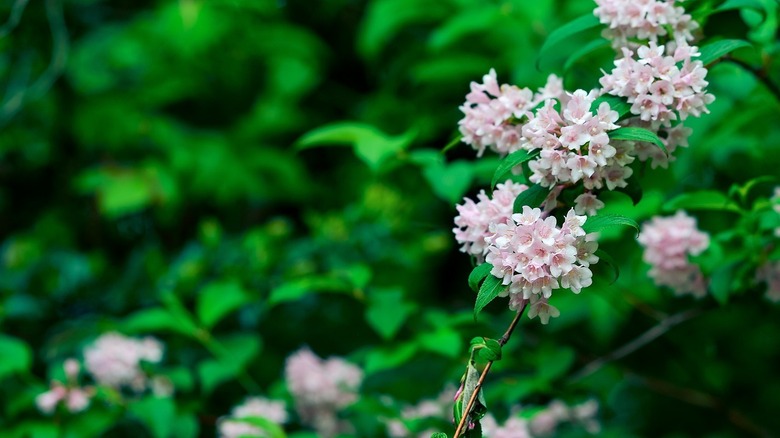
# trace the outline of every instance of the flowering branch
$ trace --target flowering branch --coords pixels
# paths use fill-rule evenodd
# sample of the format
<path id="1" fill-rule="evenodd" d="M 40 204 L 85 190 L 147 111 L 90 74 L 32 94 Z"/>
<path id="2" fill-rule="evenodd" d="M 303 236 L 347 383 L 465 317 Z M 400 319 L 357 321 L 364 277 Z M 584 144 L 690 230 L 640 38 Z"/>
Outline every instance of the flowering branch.
<path id="1" fill-rule="evenodd" d="M 486 377 L 494 361 L 488 361 L 480 376 L 478 381 L 465 407 L 465 415 L 462 416 L 453 436 L 455 438 L 460 437 L 468 420 L 471 411 Z M 499 345 L 502 347 L 508 342 L 523 313 L 527 306 L 529 300 L 523 300 L 513 320 L 506 331 L 498 341 Z"/>

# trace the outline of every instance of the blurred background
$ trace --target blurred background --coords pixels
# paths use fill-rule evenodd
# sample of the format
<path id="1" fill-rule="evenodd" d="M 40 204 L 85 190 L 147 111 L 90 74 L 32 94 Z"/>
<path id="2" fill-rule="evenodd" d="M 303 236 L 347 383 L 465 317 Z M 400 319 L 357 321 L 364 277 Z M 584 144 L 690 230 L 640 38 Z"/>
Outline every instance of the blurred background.
<path id="1" fill-rule="evenodd" d="M 455 137 L 468 84 L 495 68 L 501 81 L 536 90 L 552 72 L 562 76 L 567 89 L 596 87 L 602 69 L 611 69 L 612 51 L 607 42 L 580 50 L 600 32 L 594 28 L 543 53 L 539 50 L 550 32 L 574 18 L 593 12 L 592 2 L 444 0 L 425 4 L 411 0 L 266 1 L 6 0 L 0 6 L 0 180 L 0 436 L 93 436 L 214 437 L 218 419 L 249 395 L 267 395 L 293 403 L 284 382 L 284 358 L 305 345 L 321 357 L 342 356 L 365 372 L 358 402 L 345 413 L 359 437 L 387 436 L 379 417 L 459 384 L 471 336 L 499 337 L 513 317 L 499 298 L 474 322 L 467 277 L 473 265 L 452 238 L 454 204 L 488 186 L 499 157 L 479 158 L 465 144 L 440 152 Z M 600 436 L 716 437 L 771 436 L 779 430 L 780 309 L 762 298 L 762 284 L 731 282 L 736 293 L 727 302 L 676 297 L 648 280 L 638 244 L 629 230 L 608 231 L 601 245 L 618 261 L 621 277 L 613 284 L 608 266 L 581 295 L 559 294 L 553 301 L 563 315 L 545 327 L 525 318 L 487 382 L 488 407 L 503 420 L 515 406 L 543 406 L 555 398 L 574 403 L 593 398 L 599 402 Z M 639 176 L 645 195 L 636 207 L 623 194 L 610 195 L 607 209 L 643 221 L 663 211 L 665 202 L 683 192 L 704 189 L 724 190 L 762 175 L 778 175 L 780 143 L 779 101 L 754 75 L 733 63 L 720 62 L 710 69 L 711 114 L 692 120 L 690 145 L 668 169 L 647 169 Z M 35 399 L 61 371 L 64 359 L 79 356 L 84 346 L 110 330 L 133 336 L 153 335 L 165 344 L 165 358 L 154 371 L 171 379 L 174 396 L 146 403 L 140 395 L 121 403 L 96 402 L 82 414 L 45 416 L 36 409 Z M 702 34 L 750 40 L 755 48 L 737 54 L 779 83 L 776 1 L 764 0 L 703 17 Z M 640 350 L 574 379 L 586 364 L 615 350 L 671 316 L 694 309 L 683 321 Z M 712 233 L 734 228 L 735 218 L 730 212 L 697 212 L 700 228 Z M 684 3 L 690 11 L 724 2 L 703 0 Z M 589 436 L 580 428 L 560 429 L 556 436 Z M 293 435 L 306 428 L 293 420 L 287 430 Z"/>

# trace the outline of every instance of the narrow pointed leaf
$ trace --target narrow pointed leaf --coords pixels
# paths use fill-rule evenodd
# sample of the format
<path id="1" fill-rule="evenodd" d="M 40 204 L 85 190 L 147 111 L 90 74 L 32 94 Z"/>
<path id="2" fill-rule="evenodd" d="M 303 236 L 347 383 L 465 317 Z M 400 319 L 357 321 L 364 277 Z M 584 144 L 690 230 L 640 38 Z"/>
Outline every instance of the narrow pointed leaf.
<path id="1" fill-rule="evenodd" d="M 564 65 L 564 71 L 567 71 L 579 60 L 587 57 L 594 52 L 603 48 L 609 47 L 610 45 L 609 41 L 600 38 L 583 45 L 573 53 L 569 57 L 566 61 Z"/>
<path id="2" fill-rule="evenodd" d="M 617 140 L 640 141 L 652 143 L 658 146 L 668 157 L 668 151 L 660 138 L 654 133 L 648 129 L 636 127 L 622 127 L 608 133 L 609 138 L 613 140 Z"/>
<path id="3" fill-rule="evenodd" d="M 532 208 L 537 208 L 542 204 L 549 193 L 549 189 L 541 186 L 537 184 L 533 184 L 526 190 L 520 193 L 515 200 L 513 210 L 515 212 L 521 212 L 524 205 L 527 205 Z"/>
<path id="4" fill-rule="evenodd" d="M 539 51 L 540 55 L 537 59 L 537 69 L 539 66 L 541 57 L 545 56 L 549 52 L 551 48 L 555 46 L 562 41 L 570 39 L 573 36 L 585 30 L 597 27 L 600 24 L 598 19 L 593 13 L 588 13 L 569 22 L 558 28 L 549 34 L 543 45 Z"/>
<path id="5" fill-rule="evenodd" d="M 470 287 L 473 291 L 478 292 L 479 290 L 479 285 L 490 273 L 493 267 L 490 263 L 482 263 L 474 268 L 470 274 L 468 278 L 468 283 Z"/>
<path id="6" fill-rule="evenodd" d="M 507 289 L 509 285 L 503 285 L 502 280 L 490 274 L 485 280 L 480 287 L 476 300 L 474 313 L 475 320 L 480 311 L 503 291 Z"/>
<path id="7" fill-rule="evenodd" d="M 705 66 L 711 63 L 729 53 L 737 49 L 745 47 L 753 47 L 750 43 L 746 41 L 737 39 L 724 39 L 726 40 L 721 40 L 710 43 L 701 47 L 700 50 L 701 55 L 697 60 L 702 61 Z"/>
<path id="8" fill-rule="evenodd" d="M 519 150 L 510 154 L 501 161 L 495 172 L 491 183 L 491 187 L 495 187 L 497 183 L 506 178 L 513 168 L 525 162 L 530 160 L 538 155 L 538 152 L 534 152 L 530 153 L 524 150 Z"/>
<path id="9" fill-rule="evenodd" d="M 639 226 L 636 221 L 625 216 L 614 214 L 602 214 L 591 217 L 588 217 L 582 228 L 588 233 L 597 232 L 609 227 L 620 226 L 627 226 L 633 228 L 638 236 L 639 230 Z"/>

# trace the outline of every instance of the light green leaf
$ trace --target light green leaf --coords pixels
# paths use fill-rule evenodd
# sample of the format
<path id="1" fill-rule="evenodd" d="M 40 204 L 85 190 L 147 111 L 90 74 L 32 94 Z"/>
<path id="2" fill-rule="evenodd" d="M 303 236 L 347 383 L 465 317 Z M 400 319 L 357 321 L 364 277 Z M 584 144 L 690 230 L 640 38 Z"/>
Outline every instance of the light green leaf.
<path id="1" fill-rule="evenodd" d="M 480 288 L 476 299 L 474 311 L 474 317 L 475 319 L 482 309 L 494 299 L 502 292 L 508 288 L 508 285 L 503 285 L 502 280 L 490 274 L 485 280 Z"/>
<path id="2" fill-rule="evenodd" d="M 740 212 L 739 207 L 729 198 L 724 194 L 718 191 L 709 190 L 695 192 L 682 194 L 665 203 L 663 207 L 665 211 L 673 211 L 681 209 L 688 210 L 710 210 L 723 211 Z"/>
<path id="3" fill-rule="evenodd" d="M 724 265 L 714 271 L 710 279 L 709 288 L 712 295 L 721 306 L 726 305 L 733 288 L 732 287 L 732 283 L 734 276 L 735 263 Z"/>
<path id="4" fill-rule="evenodd" d="M 608 227 L 621 226 L 626 226 L 634 228 L 637 235 L 639 232 L 639 226 L 636 221 L 628 217 L 616 214 L 602 214 L 593 216 L 587 218 L 585 223 L 582 228 L 588 233 L 598 232 Z"/>
<path id="5" fill-rule="evenodd" d="M 206 328 L 211 328 L 229 313 L 239 308 L 251 300 L 250 294 L 246 292 L 238 281 L 232 280 L 218 281 L 207 284 L 200 292 L 197 303 L 197 316 Z"/>
<path id="6" fill-rule="evenodd" d="M 446 433 L 440 432 L 436 432 L 432 434 L 430 438 L 448 438 L 448 436 Z"/>
<path id="7" fill-rule="evenodd" d="M 239 419 L 242 422 L 250 424 L 258 427 L 266 433 L 261 436 L 269 438 L 286 438 L 287 436 L 284 431 L 279 425 L 272 421 L 265 418 L 259 417 L 243 417 Z"/>
<path id="8" fill-rule="evenodd" d="M 2 334 L 0 334 L 0 381 L 12 374 L 17 373 L 21 373 L 27 371 L 30 367 L 32 359 L 32 353 L 30 348 L 26 343 L 19 339 Z"/>
<path id="9" fill-rule="evenodd" d="M 565 40 L 568 40 L 575 35 L 588 29 L 594 28 L 600 25 L 598 18 L 593 13 L 588 13 L 569 22 L 551 32 L 540 49 L 537 61 L 537 67 L 539 66 L 541 58 L 547 55 L 550 50 L 558 44 Z"/>
<path id="10" fill-rule="evenodd" d="M 158 307 L 151 308 L 140 310 L 131 314 L 124 319 L 122 323 L 122 332 L 129 334 L 142 334 L 152 332 L 170 331 L 177 332 L 182 332 L 181 328 L 178 323 L 176 317 L 164 308 Z"/>
<path id="11" fill-rule="evenodd" d="M 401 327 L 406 319 L 415 307 L 413 304 L 405 302 L 403 298 L 403 291 L 399 289 L 374 289 L 368 295 L 368 306 L 365 313 L 365 317 L 370 326 L 386 340 L 392 339 Z"/>
<path id="12" fill-rule="evenodd" d="M 537 184 L 533 184 L 527 189 L 518 195 L 514 202 L 513 211 L 517 213 L 522 212 L 523 206 L 528 206 L 532 208 L 538 208 L 545 200 L 549 193 L 549 189 L 541 186 Z"/>
<path id="13" fill-rule="evenodd" d="M 474 177 L 474 167 L 472 163 L 462 160 L 458 160 L 447 164 L 432 164 L 425 167 L 423 173 L 435 194 L 444 200 L 453 204 L 459 202 L 468 190 Z"/>
<path id="14" fill-rule="evenodd" d="M 152 434 L 156 438 L 169 438 L 175 421 L 176 406 L 172 398 L 166 397 L 157 397 L 149 396 L 128 403 L 128 411 L 133 415 L 139 418 Z"/>
<path id="15" fill-rule="evenodd" d="M 317 277 L 308 277 L 289 281 L 272 290 L 268 300 L 269 307 L 284 302 L 298 300 L 310 293 L 327 292 L 349 292 L 353 290 L 353 286 L 344 279 L 332 277 L 321 276 Z"/>
<path id="16" fill-rule="evenodd" d="M 448 328 L 440 328 L 430 332 L 423 332 L 418 338 L 421 347 L 427 350 L 452 358 L 458 357 L 462 350 L 463 341 L 461 336 L 458 332 Z"/>
<path id="17" fill-rule="evenodd" d="M 711 14 L 725 11 L 730 10 L 735 10 L 752 9 L 759 12 L 764 16 L 766 16 L 766 7 L 761 1 L 757 0 L 726 0 L 719 6 L 712 11 L 711 10 Z"/>
<path id="18" fill-rule="evenodd" d="M 698 59 L 706 66 L 727 54 L 735 50 L 746 47 L 752 47 L 752 45 L 747 41 L 735 39 L 725 39 L 710 43 L 701 47 L 700 50 L 701 55 Z"/>
<path id="19" fill-rule="evenodd" d="M 470 287 L 473 291 L 478 292 L 479 290 L 479 284 L 489 275 L 493 267 L 490 263 L 482 263 L 474 268 L 469 275 L 468 279 L 468 283 Z"/>
<path id="20" fill-rule="evenodd" d="M 653 132 L 645 128 L 633 127 L 622 127 L 609 132 L 608 133 L 609 138 L 613 140 L 618 140 L 639 141 L 652 143 L 659 147 L 664 153 L 664 154 L 668 156 L 668 152 L 662 140 Z"/>
<path id="21" fill-rule="evenodd" d="M 377 171 L 390 158 L 397 155 L 411 144 L 417 134 L 411 130 L 399 136 L 389 136 L 373 126 L 356 122 L 340 122 L 323 126 L 309 132 L 299 139 L 296 145 L 296 149 L 306 149 L 326 145 L 352 145 L 356 155 L 369 166 L 372 170 Z"/>
<path id="22" fill-rule="evenodd" d="M 530 152 L 523 150 L 518 150 L 508 155 L 501 161 L 492 178 L 491 187 L 495 187 L 497 183 L 501 182 L 510 173 L 512 169 L 521 164 L 532 159 L 538 155 L 539 151 Z"/>
<path id="23" fill-rule="evenodd" d="M 366 373 L 370 374 L 387 369 L 395 368 L 401 364 L 406 362 L 417 353 L 418 349 L 417 343 L 405 343 L 399 346 L 391 348 L 376 348 L 371 350 L 366 357 L 366 363 L 365 367 Z"/>

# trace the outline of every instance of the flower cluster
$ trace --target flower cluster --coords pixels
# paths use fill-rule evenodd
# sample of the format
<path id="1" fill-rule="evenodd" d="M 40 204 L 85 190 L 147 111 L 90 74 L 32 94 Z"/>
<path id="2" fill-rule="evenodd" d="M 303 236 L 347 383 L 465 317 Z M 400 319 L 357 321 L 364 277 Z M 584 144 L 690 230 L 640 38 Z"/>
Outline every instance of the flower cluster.
<path id="1" fill-rule="evenodd" d="M 327 438 L 349 430 L 349 426 L 338 420 L 337 411 L 357 401 L 357 391 L 363 379 L 363 373 L 359 368 L 339 358 L 331 358 L 324 360 L 318 357 L 308 348 L 304 348 L 293 354 L 286 360 L 285 375 L 288 388 L 294 397 L 297 411 L 303 423 L 311 426 L 322 436 Z"/>
<path id="2" fill-rule="evenodd" d="M 690 115 L 697 117 L 709 112 L 706 106 L 714 100 L 714 96 L 705 91 L 708 83 L 705 79 L 708 72 L 701 61 L 691 59 L 699 56 L 698 47 L 685 45 L 677 47 L 674 51 L 665 50 L 665 46 L 651 44 L 637 48 L 636 52 L 623 48 L 623 57 L 614 62 L 615 67 L 609 74 L 605 74 L 600 80 L 604 93 L 624 97 L 632 104 L 631 113 L 638 116 L 642 121 L 653 122 L 655 126 L 671 126 L 671 121 L 684 120 Z"/>
<path id="3" fill-rule="evenodd" d="M 466 97 L 466 101 L 459 109 L 466 115 L 459 123 L 463 141 L 476 149 L 480 157 L 488 146 L 498 154 L 506 154 L 520 149 L 521 138 L 521 127 L 514 123 L 526 116 L 526 112 L 545 99 L 552 98 L 559 98 L 563 92 L 561 80 L 552 74 L 549 78 L 546 86 L 538 90 L 536 94 L 529 89 L 506 84 L 498 85 L 495 69 L 491 69 L 489 73 L 484 76 L 481 84 L 474 82 L 470 85 L 471 91 Z"/>
<path id="4" fill-rule="evenodd" d="M 115 332 L 110 332 L 102 335 L 84 350 L 85 367 L 93 377 L 97 383 L 119 389 L 123 387 L 128 387 L 138 392 L 145 390 L 149 385 L 147 375 L 141 368 L 141 362 L 156 363 L 161 361 L 163 353 L 163 346 L 157 339 L 150 337 L 139 339 L 130 338 Z"/>
<path id="5" fill-rule="evenodd" d="M 595 0 L 598 5 L 594 12 L 602 24 L 609 25 L 605 32 L 605 37 L 612 40 L 613 47 L 617 48 L 629 46 L 632 39 L 648 40 L 657 43 L 661 37 L 670 37 L 681 45 L 693 40 L 692 32 L 696 30 L 699 26 L 683 8 L 675 5 L 675 0 L 666 1 L 650 0 L 637 1 L 633 0 Z"/>
<path id="6" fill-rule="evenodd" d="M 282 425 L 288 421 L 288 416 L 284 402 L 282 401 L 271 400 L 260 397 L 250 397 L 241 405 L 234 407 L 229 417 L 220 420 L 218 424 L 218 430 L 220 438 L 236 438 L 248 436 L 263 438 L 271 436 L 258 426 L 246 421 L 246 419 L 259 418 L 268 420 L 278 425 Z"/>
<path id="7" fill-rule="evenodd" d="M 565 422 L 575 423 L 584 428 L 588 433 L 597 434 L 600 430 L 600 425 L 596 418 L 598 411 L 598 402 L 590 400 L 579 405 L 569 406 L 559 400 L 555 400 L 528 419 L 522 418 L 516 413 L 512 415 L 500 426 L 492 415 L 487 415 L 482 421 L 483 433 L 486 438 L 529 438 L 553 436 L 559 425 Z"/>
<path id="8" fill-rule="evenodd" d="M 706 293 L 707 284 L 699 267 L 689 261 L 688 256 L 701 254 L 709 245 L 709 236 L 697 229 L 696 220 L 682 211 L 678 211 L 673 217 L 655 217 L 649 222 L 643 224 L 638 240 L 644 247 L 643 259 L 652 266 L 649 275 L 658 286 L 668 286 L 678 295 L 690 294 L 697 297 L 703 297 Z"/>
<path id="9" fill-rule="evenodd" d="M 626 179 L 631 176 L 632 170 L 628 165 L 635 159 L 624 150 L 619 150 L 611 144 L 607 132 L 618 128 L 617 121 L 619 116 L 605 101 L 600 104 L 595 115 L 590 109 L 597 96 L 595 90 L 589 93 L 583 90 L 578 90 L 571 94 L 562 112 L 556 111 L 554 99 L 546 100 L 522 128 L 523 137 L 522 148 L 531 151 L 540 150 L 539 157 L 528 164 L 532 174 L 528 180 L 546 187 L 553 187 L 560 184 L 582 181 L 586 190 L 598 189 L 606 185 L 609 190 L 626 186 Z M 591 204 L 590 210 L 598 209 L 598 204 Z"/>
<path id="10" fill-rule="evenodd" d="M 81 388 L 78 384 L 78 377 L 80 373 L 80 364 L 74 359 L 70 358 L 65 361 L 63 365 L 67 381 L 67 385 L 55 380 L 52 381 L 49 391 L 40 394 L 35 398 L 36 405 L 40 411 L 46 414 L 52 414 L 58 405 L 62 402 L 67 410 L 72 413 L 80 412 L 86 409 L 90 403 L 90 399 L 95 395 L 95 388 L 89 386 Z"/>
<path id="11" fill-rule="evenodd" d="M 488 244 L 486 261 L 493 266 L 491 273 L 509 287 L 507 292 L 510 296 L 510 308 L 515 311 L 530 299 L 529 317 L 533 318 L 538 315 L 543 324 L 547 323 L 550 317 L 558 316 L 559 311 L 548 303 L 554 289 L 567 288 L 577 293 L 592 283 L 592 273 L 589 266 L 599 260 L 594 254 L 598 244 L 586 239 L 586 233 L 582 227 L 586 220 L 586 216 L 577 216 L 572 208 L 568 213 L 559 229 L 555 216 L 545 217 L 540 209 L 524 206 L 522 213 L 512 215 L 509 223 L 490 224 L 491 235 L 485 239 Z"/>
<path id="12" fill-rule="evenodd" d="M 489 225 L 493 224 L 508 223 L 513 212 L 513 204 L 516 197 L 522 192 L 528 188 L 526 185 L 514 183 L 509 180 L 502 184 L 498 184 L 492 194 L 492 200 L 483 190 L 477 195 L 478 203 L 468 198 L 464 198 L 464 203 L 456 206 L 458 213 L 454 220 L 456 226 L 453 230 L 456 240 L 461 245 L 461 251 L 476 256 L 482 261 L 487 250 L 486 237 L 490 236 Z"/>

